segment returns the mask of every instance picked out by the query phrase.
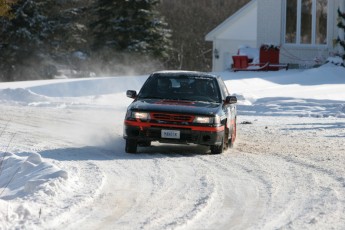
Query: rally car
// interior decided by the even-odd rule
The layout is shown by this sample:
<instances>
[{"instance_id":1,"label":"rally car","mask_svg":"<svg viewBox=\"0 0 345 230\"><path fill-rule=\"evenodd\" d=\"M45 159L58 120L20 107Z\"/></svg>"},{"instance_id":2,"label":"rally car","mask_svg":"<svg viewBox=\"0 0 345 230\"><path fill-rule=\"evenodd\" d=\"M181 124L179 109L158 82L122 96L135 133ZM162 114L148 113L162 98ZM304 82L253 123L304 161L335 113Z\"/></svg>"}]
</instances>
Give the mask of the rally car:
<instances>
[{"instance_id":1,"label":"rally car","mask_svg":"<svg viewBox=\"0 0 345 230\"><path fill-rule=\"evenodd\" d=\"M236 138L236 122L237 112L236 108L237 98L230 95L226 86L220 77L209 73L190 71L162 71L152 73L148 78L138 93L134 90L127 90L127 97L135 99L128 107L124 122L124 131L123 136L125 140L125 151L128 153L136 153L139 146L143 147L151 146L151 142L156 141L163 143L190 144L188 143L210 146L211 154L220 154L229 147L232 147Z\"/></svg>"}]
</instances>

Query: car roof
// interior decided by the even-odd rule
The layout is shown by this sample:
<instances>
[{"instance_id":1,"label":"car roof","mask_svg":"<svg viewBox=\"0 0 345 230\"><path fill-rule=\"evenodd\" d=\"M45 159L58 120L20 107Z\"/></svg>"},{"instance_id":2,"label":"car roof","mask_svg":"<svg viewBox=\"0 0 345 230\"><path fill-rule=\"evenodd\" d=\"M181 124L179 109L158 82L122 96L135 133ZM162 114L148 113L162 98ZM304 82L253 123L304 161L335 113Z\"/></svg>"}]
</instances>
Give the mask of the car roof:
<instances>
[{"instance_id":1,"label":"car roof","mask_svg":"<svg viewBox=\"0 0 345 230\"><path fill-rule=\"evenodd\" d=\"M173 77L183 76L194 77L192 76L199 77L215 78L219 78L219 76L209 73L205 72L195 71L177 70L166 70L164 71L158 71L151 74L151 76L158 76L162 77L166 76L168 77L175 76Z\"/></svg>"}]
</instances>

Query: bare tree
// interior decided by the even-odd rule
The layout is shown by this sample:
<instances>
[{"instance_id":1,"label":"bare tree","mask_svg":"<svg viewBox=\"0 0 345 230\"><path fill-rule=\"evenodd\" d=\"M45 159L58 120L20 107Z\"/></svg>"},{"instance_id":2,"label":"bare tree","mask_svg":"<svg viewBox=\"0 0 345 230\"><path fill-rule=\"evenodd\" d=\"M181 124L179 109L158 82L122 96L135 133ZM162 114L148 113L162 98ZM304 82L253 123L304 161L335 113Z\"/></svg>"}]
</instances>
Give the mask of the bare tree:
<instances>
[{"instance_id":1,"label":"bare tree","mask_svg":"<svg viewBox=\"0 0 345 230\"><path fill-rule=\"evenodd\" d=\"M205 71L210 71L212 60L212 44L205 41L205 35L249 1L249 0L175 0L161 0L161 4L159 8L163 16L164 16L172 31L173 49L170 58L166 64L167 68L174 69L183 69Z\"/></svg>"},{"instance_id":2,"label":"bare tree","mask_svg":"<svg viewBox=\"0 0 345 230\"><path fill-rule=\"evenodd\" d=\"M11 6L17 1L15 0L0 0L0 17L9 17L11 18L13 16L11 10Z\"/></svg>"}]
</instances>

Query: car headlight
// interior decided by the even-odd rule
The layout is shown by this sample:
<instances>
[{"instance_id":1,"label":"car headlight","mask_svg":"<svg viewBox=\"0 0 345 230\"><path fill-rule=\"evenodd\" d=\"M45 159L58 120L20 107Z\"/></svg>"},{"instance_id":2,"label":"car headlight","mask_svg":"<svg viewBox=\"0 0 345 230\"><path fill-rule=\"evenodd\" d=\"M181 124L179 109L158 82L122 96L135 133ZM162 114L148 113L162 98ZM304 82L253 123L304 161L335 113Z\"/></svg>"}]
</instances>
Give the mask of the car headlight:
<instances>
[{"instance_id":1,"label":"car headlight","mask_svg":"<svg viewBox=\"0 0 345 230\"><path fill-rule=\"evenodd\" d=\"M132 118L136 119L145 120L149 120L150 118L150 114L146 112L135 112L133 111L131 115Z\"/></svg>"},{"instance_id":2,"label":"car headlight","mask_svg":"<svg viewBox=\"0 0 345 230\"><path fill-rule=\"evenodd\" d=\"M194 123L205 124L212 124L214 120L214 118L212 117L206 117L200 116L196 116L194 120Z\"/></svg>"},{"instance_id":3,"label":"car headlight","mask_svg":"<svg viewBox=\"0 0 345 230\"><path fill-rule=\"evenodd\" d=\"M193 122L195 123L202 124L220 124L220 118L219 116L211 117L197 116L195 117Z\"/></svg>"}]
</instances>

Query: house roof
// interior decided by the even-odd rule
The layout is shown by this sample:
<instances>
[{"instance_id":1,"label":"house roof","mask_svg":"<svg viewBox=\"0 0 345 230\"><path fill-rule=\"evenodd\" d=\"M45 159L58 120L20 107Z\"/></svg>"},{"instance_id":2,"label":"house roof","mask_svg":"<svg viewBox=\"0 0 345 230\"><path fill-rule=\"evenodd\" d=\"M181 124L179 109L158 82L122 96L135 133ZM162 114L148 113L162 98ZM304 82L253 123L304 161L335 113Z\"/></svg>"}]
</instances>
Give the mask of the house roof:
<instances>
[{"instance_id":1,"label":"house roof","mask_svg":"<svg viewBox=\"0 0 345 230\"><path fill-rule=\"evenodd\" d=\"M230 24L238 19L243 15L250 11L251 8L256 4L257 0L252 0L249 2L241 8L228 18L220 24L205 36L205 40L208 41L212 41L221 33L226 29L228 28Z\"/></svg>"}]
</instances>

